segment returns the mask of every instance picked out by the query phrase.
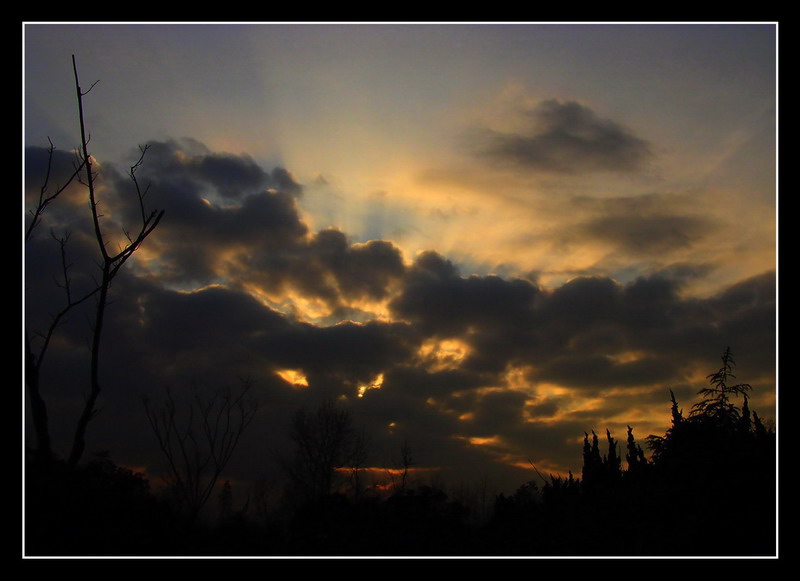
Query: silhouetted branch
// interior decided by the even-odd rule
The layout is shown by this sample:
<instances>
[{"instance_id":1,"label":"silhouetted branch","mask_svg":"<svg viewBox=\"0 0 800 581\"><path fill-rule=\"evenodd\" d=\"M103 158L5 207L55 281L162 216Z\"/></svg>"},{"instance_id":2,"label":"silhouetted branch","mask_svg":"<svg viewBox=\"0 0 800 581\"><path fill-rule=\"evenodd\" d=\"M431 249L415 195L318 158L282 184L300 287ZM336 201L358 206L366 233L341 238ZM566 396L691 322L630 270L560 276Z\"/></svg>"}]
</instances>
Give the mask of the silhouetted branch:
<instances>
[{"instance_id":1,"label":"silhouetted branch","mask_svg":"<svg viewBox=\"0 0 800 581\"><path fill-rule=\"evenodd\" d=\"M94 280L94 286L76 298L71 287L70 265L67 260L68 233L59 238L51 230L51 236L59 243L62 282L55 283L64 291L66 299L64 306L51 318L48 330L35 334L43 340L37 351L32 344L30 334L26 333L26 383L31 400L32 418L37 436L37 450L41 451L43 457L50 457L51 451L46 405L40 391L40 371L56 330L69 312L92 297L96 299L94 320L91 326L90 386L76 428L68 461L71 467L79 462L85 447L85 436L88 424L97 413L96 403L101 390L99 375L100 348L106 308L109 303L108 295L111 283L121 268L159 224L164 212L155 210L148 215L144 206L145 191L141 189L134 173L143 163L146 147L141 149L141 156L131 169L130 176L134 184L141 215L141 225L135 236L128 235L128 243L113 255L108 253L106 240L101 227L101 216L95 186L96 174L88 147L90 138L85 126L83 98L97 85L96 81L85 91L81 90L76 61L73 54L72 60L77 102L81 141L77 155L78 162L67 182L50 193L48 189L52 170L54 146L50 141L46 173L37 204L31 212L32 220L27 229L25 239L29 239L39 222L46 208L75 180L87 187L94 234L100 256L99 264L100 276Z\"/></svg>"},{"instance_id":2,"label":"silhouetted branch","mask_svg":"<svg viewBox=\"0 0 800 581\"><path fill-rule=\"evenodd\" d=\"M292 418L290 436L296 446L293 461L285 462L284 467L296 491L308 500L324 497L333 491L335 473L337 469L348 465L352 458L354 445L357 440L350 411L339 407L333 401L325 401L313 414L303 409L298 410Z\"/></svg>"},{"instance_id":3,"label":"silhouetted branch","mask_svg":"<svg viewBox=\"0 0 800 581\"><path fill-rule=\"evenodd\" d=\"M99 375L99 362L101 339L110 286L114 278L125 263L135 252L145 239L157 226L165 211L154 211L146 218L144 208L144 196L135 177L135 171L142 164L146 148L142 148L142 154L129 173L134 183L142 217L142 222L138 235L125 247L115 255L109 255L107 245L100 224L100 216L95 191L95 185L91 159L88 149L83 111L83 97L95 86L96 82L85 92L81 92L76 63L73 54L73 67L78 98L79 118L82 141L81 145L83 160L86 171L86 184L88 191L96 241L102 257L102 268L96 307L91 350L90 391L77 425L69 460L70 465L75 465L79 460L85 447L85 434L88 424L95 415L95 405L101 390Z\"/></svg>"},{"instance_id":4,"label":"silhouetted branch","mask_svg":"<svg viewBox=\"0 0 800 581\"><path fill-rule=\"evenodd\" d=\"M543 482L545 484L547 484L547 480L543 477L536 467L534 463L529 458L529 462L535 472Z\"/></svg>"},{"instance_id":5,"label":"silhouetted branch","mask_svg":"<svg viewBox=\"0 0 800 581\"><path fill-rule=\"evenodd\" d=\"M228 388L217 389L209 398L202 397L197 390L183 409L179 410L170 390L166 390L164 402L154 407L146 397L142 399L148 421L168 465L168 479L179 501L192 518L196 517L209 498L222 472L230 460L243 434L257 412L257 405L245 398L252 384L246 382L240 392L234 393Z\"/></svg>"},{"instance_id":6,"label":"silhouetted branch","mask_svg":"<svg viewBox=\"0 0 800 581\"><path fill-rule=\"evenodd\" d=\"M48 148L48 159L44 181L41 187L37 205L34 209L29 211L32 216L32 220L26 231L25 240L27 241L38 224L47 206L52 202L56 200L79 175L83 167L83 163L75 167L73 172L66 182L60 186L52 193L48 193L49 182L52 169L53 157L55 147L48 136L49 147Z\"/></svg>"}]
</instances>

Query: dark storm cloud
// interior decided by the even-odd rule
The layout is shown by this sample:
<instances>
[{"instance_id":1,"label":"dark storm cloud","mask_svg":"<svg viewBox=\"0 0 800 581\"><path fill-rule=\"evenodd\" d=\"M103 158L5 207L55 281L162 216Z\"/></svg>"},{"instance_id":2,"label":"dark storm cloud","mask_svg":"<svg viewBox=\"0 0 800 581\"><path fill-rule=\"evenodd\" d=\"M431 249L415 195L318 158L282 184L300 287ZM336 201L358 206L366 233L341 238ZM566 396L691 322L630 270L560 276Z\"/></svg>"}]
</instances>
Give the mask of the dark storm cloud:
<instances>
[{"instance_id":1,"label":"dark storm cloud","mask_svg":"<svg viewBox=\"0 0 800 581\"><path fill-rule=\"evenodd\" d=\"M240 377L257 380L252 395L262 403L251 440L242 448L242 474L254 475L253 462L266 462L265 448L282 445L287 419L301 405L312 407L326 396L345 396L358 422L373 438L377 460L410 440L421 466L467 465L471 471L489 470L505 451L523 460L529 454L563 466L579 459L579 439L585 430L603 429L608 414L624 415L628 409L662 403L668 419L668 387L687 400L697 392L689 380L698 368L714 372L722 349L730 344L742 369L742 381L774 382L775 272L753 277L709 298L684 298L681 284L697 274L697 266L677 264L624 284L605 276L579 277L549 291L528 280L491 276L463 275L454 263L435 251L422 253L407 267L397 247L382 239L354 245L337 229L310 232L299 212L296 193L279 189L240 190L237 199L220 206L223 195L209 176L222 166L189 162L212 155L196 142L181 156L172 142L153 145L146 156L153 169L140 177L151 184L148 203L166 209L166 217L140 252L147 265L124 269L114 285L104 334L102 413L91 427L91 447L113 449L116 459L151 465L144 444L150 437L138 395L158 396L164 387L237 385ZM57 243L49 238L47 226L74 228L68 247L74 284L90 284L97 254L84 202L56 204L26 248L26 326L38 331L63 298L63 290L52 283L62 272ZM77 312L60 331L41 379L48 387L56 436L68 435L86 386L87 336L91 312ZM388 299L393 321L343 322L328 326L305 322L254 299L246 284L324 301L335 314L355 313L360 301ZM103 168L103 199L110 210L103 223L109 230L136 219L137 206L129 204L130 180L109 166ZM662 217L662 200L609 201L600 217L629 215L632 204L644 204ZM446 338L465 347L463 356L441 360L421 349ZM568 411L573 397L604 397L605 408ZM275 373L285 369L300 370L308 379L308 388L293 387ZM569 388L555 395L537 391L542 382ZM383 373L383 385L356 397L359 386L374 383ZM516 369L524 386L509 387L509 372ZM471 438L496 438L491 447L469 443Z\"/></svg>"},{"instance_id":2,"label":"dark storm cloud","mask_svg":"<svg viewBox=\"0 0 800 581\"><path fill-rule=\"evenodd\" d=\"M561 405L558 399L548 399L548 400L535 403L529 406L528 407L528 411L533 417L538 419L545 418L550 418L556 415L559 410Z\"/></svg>"},{"instance_id":3,"label":"dark storm cloud","mask_svg":"<svg viewBox=\"0 0 800 581\"><path fill-rule=\"evenodd\" d=\"M263 252L280 252L284 249L295 247L308 232L306 226L299 218L293 196L283 192L267 190L245 196L238 205L221 207L208 204L202 200L196 190L183 188L187 183L154 183L152 191L159 191L163 193L160 198L166 216L158 243L163 274L175 283L188 282L210 283L218 281L219 269L219 254L226 251L234 251L245 244Z\"/></svg>"},{"instance_id":4,"label":"dark storm cloud","mask_svg":"<svg viewBox=\"0 0 800 581\"><path fill-rule=\"evenodd\" d=\"M391 302L391 308L397 316L411 320L429 333L446 336L463 334L470 326L480 327L501 325L505 327L518 325L528 319L539 290L528 281L518 279L506 280L496 276L479 276L461 277L454 264L437 253L430 251L419 256L408 272L401 294Z\"/></svg>"},{"instance_id":5,"label":"dark storm cloud","mask_svg":"<svg viewBox=\"0 0 800 581\"><path fill-rule=\"evenodd\" d=\"M190 141L191 147L182 147L185 142L149 142L145 161L136 175L141 184L148 186L149 201L164 209L169 219L164 224L164 234L188 237L187 243L218 245L235 243L240 240L249 243L282 243L305 234L308 230L299 218L294 197L286 191L265 189L273 184L272 179L251 160L226 154L211 154L200 142ZM219 205L206 199L216 194L219 198L236 198L236 204ZM120 192L130 188L127 177L117 175L115 186ZM131 195L124 199L130 203ZM229 194L235 189L236 195Z\"/></svg>"},{"instance_id":6,"label":"dark storm cloud","mask_svg":"<svg viewBox=\"0 0 800 581\"><path fill-rule=\"evenodd\" d=\"M138 180L149 185L151 198L157 198L166 216L159 233L160 275L176 284L207 284L217 282L257 283L276 295L293 290L306 296L322 299L331 308L341 312L348 307L347 302L362 299L384 299L391 283L403 277L404 268L400 251L389 242L377 240L362 244L350 244L342 232L331 228L312 235L301 217L296 198L303 190L288 171L279 167L267 175L248 157L212 153L196 140L151 142ZM124 176L115 175L117 190L131 187ZM133 217L138 208L129 205L128 214ZM228 199L224 206L214 201Z\"/></svg>"},{"instance_id":7,"label":"dark storm cloud","mask_svg":"<svg viewBox=\"0 0 800 581\"><path fill-rule=\"evenodd\" d=\"M463 369L448 369L432 371L418 364L413 366L406 366L392 367L385 377L385 389L392 391L402 391L407 395L417 398L438 397L446 397L453 393L474 390L478 388L493 385L497 380L496 376L477 373L473 370Z\"/></svg>"},{"instance_id":8,"label":"dark storm cloud","mask_svg":"<svg viewBox=\"0 0 800 581\"><path fill-rule=\"evenodd\" d=\"M272 170L270 175L277 189L290 193L297 196L302 195L303 191L302 185L298 183L293 175L287 170L283 168L277 167Z\"/></svg>"},{"instance_id":9,"label":"dark storm cloud","mask_svg":"<svg viewBox=\"0 0 800 581\"><path fill-rule=\"evenodd\" d=\"M235 278L241 281L253 281L275 295L292 290L306 297L320 299L335 313L343 315L348 312L357 313L359 309L350 307L350 302L362 299L379 300L386 297L391 287L403 277L405 272L401 252L389 241L372 241L362 244L351 244L341 231L330 228L307 236L297 237L280 246L265 246L248 249L247 255L237 257Z\"/></svg>"},{"instance_id":10,"label":"dark storm cloud","mask_svg":"<svg viewBox=\"0 0 800 581\"><path fill-rule=\"evenodd\" d=\"M211 350L219 352L226 349L226 343L234 338L238 339L240 348L246 349L254 334L285 327L286 323L282 318L245 293L223 287L209 287L203 290L188 293L166 292L147 295L140 301L142 338L158 350L175 353L180 352L195 353Z\"/></svg>"},{"instance_id":11,"label":"dark storm cloud","mask_svg":"<svg viewBox=\"0 0 800 581\"><path fill-rule=\"evenodd\" d=\"M27 229L33 218L33 212L41 197L43 200L64 189L59 196L59 203L49 203L45 212L39 216L40 221L35 228L48 233L51 229L56 229L59 237L65 229L91 231L91 224L77 216L75 210L76 206L86 209L85 189L78 180L84 175L75 173L79 163L74 153L56 149L51 152L46 147L34 147L25 148L25 202L26 208L25 225Z\"/></svg>"},{"instance_id":12,"label":"dark storm cloud","mask_svg":"<svg viewBox=\"0 0 800 581\"><path fill-rule=\"evenodd\" d=\"M248 294L232 288L217 286L191 292L172 291L149 285L138 285L135 295L118 297L125 308L118 311L117 317L124 317L128 324L121 323L130 344L148 345L159 362L167 369L185 364L184 373L216 375L215 368L229 374L232 370L261 368L260 375L273 369L296 369L304 371L310 377L337 383L341 393L346 387L353 396L357 383L371 381L380 372L411 360L418 344L417 334L407 324L373 321L363 324L348 322L326 327L296 321L264 305Z\"/></svg>"},{"instance_id":13,"label":"dark storm cloud","mask_svg":"<svg viewBox=\"0 0 800 581\"><path fill-rule=\"evenodd\" d=\"M608 278L596 276L575 278L554 290L548 298L546 309L547 319L551 322L559 321L571 326L578 326L590 325L605 321L611 321L619 314L620 300L622 289L616 282Z\"/></svg>"},{"instance_id":14,"label":"dark storm cloud","mask_svg":"<svg viewBox=\"0 0 800 581\"><path fill-rule=\"evenodd\" d=\"M600 355L585 355L578 353L559 358L542 367L536 374L535 379L579 389L592 389L656 384L675 379L676 369L667 361L658 357L647 357L629 362L619 363Z\"/></svg>"},{"instance_id":15,"label":"dark storm cloud","mask_svg":"<svg viewBox=\"0 0 800 581\"><path fill-rule=\"evenodd\" d=\"M45 147L32 146L25 149L26 197L26 202L33 203L38 196L41 188L47 182L51 193L68 182L76 167L76 157L74 153L56 149L51 152ZM48 177L48 164L50 165Z\"/></svg>"},{"instance_id":16,"label":"dark storm cloud","mask_svg":"<svg viewBox=\"0 0 800 581\"><path fill-rule=\"evenodd\" d=\"M414 331L407 325L400 323L389 323L374 321L362 324L347 321L330 327L319 327L305 323L294 323L280 333L273 333L258 342L269 355L280 365L302 369L312 375L334 377L350 383L371 382L378 373L404 363L410 359L417 345Z\"/></svg>"},{"instance_id":17,"label":"dark storm cloud","mask_svg":"<svg viewBox=\"0 0 800 581\"><path fill-rule=\"evenodd\" d=\"M566 174L575 174L601 171L628 172L639 170L652 156L650 145L621 125L611 120L602 118L586 106L576 102L551 99L541 102L536 106L523 112L530 125L515 133L505 133L487 129L480 130L471 136L472 144L478 153L500 163L534 170Z\"/></svg>"},{"instance_id":18,"label":"dark storm cloud","mask_svg":"<svg viewBox=\"0 0 800 581\"><path fill-rule=\"evenodd\" d=\"M776 351L776 342L777 322L775 315L777 307L776 300L776 279L774 273L767 273L744 280L730 287L710 301L719 320L720 332L723 336L735 337L738 345L738 354L735 359L753 375L769 376L774 370Z\"/></svg>"},{"instance_id":19,"label":"dark storm cloud","mask_svg":"<svg viewBox=\"0 0 800 581\"><path fill-rule=\"evenodd\" d=\"M681 298L682 278L668 278L669 270L623 284L606 277L580 277L550 291L543 291L527 281L475 276L462 277L444 257L431 253L424 255L410 268L403 291L391 304L394 313L419 328L426 336L459 337L472 347L460 371L499 377L508 365L532 364L538 370L528 377L532 382L543 381L593 390L640 385L659 385L680 380L690 362L711 361L733 338L744 348L759 352L758 366L769 370L769 360L774 361L774 351L768 341L775 329L774 273L768 273L708 299ZM633 359L622 357L629 352L638 353Z\"/></svg>"},{"instance_id":20,"label":"dark storm cloud","mask_svg":"<svg viewBox=\"0 0 800 581\"><path fill-rule=\"evenodd\" d=\"M285 185L290 180L282 173L267 174L250 156L211 152L202 142L187 137L180 140L170 140L162 142L150 142L147 146L146 163L143 167L143 174L176 180L189 179L198 187L213 190L223 198L234 200L245 194L264 188Z\"/></svg>"},{"instance_id":21,"label":"dark storm cloud","mask_svg":"<svg viewBox=\"0 0 800 581\"><path fill-rule=\"evenodd\" d=\"M237 198L243 193L258 189L267 181L266 176L261 168L250 159L226 154L212 154L201 157L196 162L197 166L197 174L205 178L223 196L227 198Z\"/></svg>"},{"instance_id":22,"label":"dark storm cloud","mask_svg":"<svg viewBox=\"0 0 800 581\"><path fill-rule=\"evenodd\" d=\"M487 392L478 399L474 408L474 417L467 422L470 434L477 437L489 437L506 432L523 422L523 410L526 400L526 395L517 391L498 391Z\"/></svg>"},{"instance_id":23,"label":"dark storm cloud","mask_svg":"<svg viewBox=\"0 0 800 581\"><path fill-rule=\"evenodd\" d=\"M339 289L346 298L353 298L364 296L375 299L380 299L386 297L388 284L392 279L403 277L404 268L400 251L391 242L380 240L373 240L363 244L350 246L343 232L332 229L325 229L318 233L309 243L309 252L328 272L332 273L338 284Z\"/></svg>"}]
</instances>

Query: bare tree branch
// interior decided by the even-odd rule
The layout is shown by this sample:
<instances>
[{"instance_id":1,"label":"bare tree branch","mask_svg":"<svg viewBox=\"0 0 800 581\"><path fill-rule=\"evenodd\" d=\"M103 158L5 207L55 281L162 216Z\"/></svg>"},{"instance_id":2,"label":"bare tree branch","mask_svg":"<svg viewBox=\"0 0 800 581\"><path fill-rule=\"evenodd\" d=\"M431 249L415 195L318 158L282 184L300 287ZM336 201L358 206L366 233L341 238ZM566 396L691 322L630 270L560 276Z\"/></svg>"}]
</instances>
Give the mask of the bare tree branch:
<instances>
[{"instance_id":1,"label":"bare tree branch","mask_svg":"<svg viewBox=\"0 0 800 581\"><path fill-rule=\"evenodd\" d=\"M353 426L352 414L348 409L340 407L333 401L327 399L313 413L300 408L293 416L289 434L295 445L294 457L290 460L284 461L284 468L288 475L292 486L292 491L304 500L313 500L320 499L332 493L338 484L336 480L337 470L344 467L353 467L363 462L363 455L366 451L366 441L359 442L359 437Z\"/></svg>"},{"instance_id":2,"label":"bare tree branch","mask_svg":"<svg viewBox=\"0 0 800 581\"><path fill-rule=\"evenodd\" d=\"M37 350L31 343L30 334L26 331L26 382L31 402L32 418L37 436L37 448L42 458L49 458L52 452L48 424L46 405L40 391L40 371L55 332L68 313L91 298L95 299L94 319L91 326L90 353L90 386L75 431L68 462L72 467L79 462L85 447L85 436L88 424L97 414L97 400L101 390L99 374L100 349L106 308L110 303L109 292L112 281L126 262L158 225L164 214L163 210L146 213L144 200L147 190L142 191L135 174L144 161L146 147L140 147L141 156L131 168L129 175L134 185L141 216L141 223L135 236L128 235L128 242L114 256L108 252L107 242L101 227L101 214L95 188L97 175L88 147L90 137L85 127L83 98L96 86L97 81L85 91L81 90L76 61L73 54L72 61L76 92L81 140L73 173L65 183L50 194L48 187L52 170L54 146L50 141L46 173L36 206L31 212L32 220L26 231L25 240L30 239L46 208L75 180L87 187L94 235L100 256L98 267L101 275L94 279L94 286L76 298L73 293L66 251L70 233L59 238L51 230L51 236L59 243L62 282L55 283L65 292L65 305L51 318L49 328L44 333L34 333L43 340Z\"/></svg>"},{"instance_id":3,"label":"bare tree branch","mask_svg":"<svg viewBox=\"0 0 800 581\"><path fill-rule=\"evenodd\" d=\"M44 181L41 187L37 205L34 209L29 211L32 216L32 220L26 231L25 240L27 241L31 236L47 206L62 194L67 188L79 175L83 167L83 163L75 167L74 171L64 184L56 188L54 192L48 194L48 190L51 171L52 171L53 155L55 147L48 136L49 147L48 148L48 159Z\"/></svg>"},{"instance_id":4,"label":"bare tree branch","mask_svg":"<svg viewBox=\"0 0 800 581\"><path fill-rule=\"evenodd\" d=\"M151 428L167 461L169 474L167 480L182 507L195 519L211 495L221 474L229 462L243 434L257 412L257 404L246 398L252 384L245 381L242 389L236 393L227 388L223 388L204 398L196 389L184 407L182 420L171 391L167 389L164 402L159 406L153 406L147 398L143 398L144 408Z\"/></svg>"}]
</instances>

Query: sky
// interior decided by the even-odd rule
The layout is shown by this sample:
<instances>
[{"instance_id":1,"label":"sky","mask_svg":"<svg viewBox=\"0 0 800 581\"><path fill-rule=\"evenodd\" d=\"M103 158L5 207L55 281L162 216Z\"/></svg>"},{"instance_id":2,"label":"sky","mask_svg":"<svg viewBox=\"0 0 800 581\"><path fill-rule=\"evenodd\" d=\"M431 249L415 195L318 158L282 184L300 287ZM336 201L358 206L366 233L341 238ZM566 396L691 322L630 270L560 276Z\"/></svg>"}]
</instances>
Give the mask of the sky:
<instances>
[{"instance_id":1,"label":"sky","mask_svg":"<svg viewBox=\"0 0 800 581\"><path fill-rule=\"evenodd\" d=\"M91 153L96 160L104 229L112 239L138 223L127 170L148 147L136 179L149 185L147 204L166 212L162 221L114 282L103 346L100 414L90 423L87 450L110 450L113 460L156 477L164 467L140 399L252 382L259 409L224 477L239 483L277 476L275 458L286 451L289 418L295 410L335 398L370 437L370 464L378 473L394 465L405 441L423 477L454 485L486 482L507 493L541 473L580 475L583 434L609 431L623 443L628 425L639 440L669 428L670 389L687 414L727 346L734 352L737 380L754 385L749 405L770 422L776 417L777 263L777 24L368 23L116 24L27 23L23 25L24 202L35 203L46 169L48 137L56 147L51 183L68 176L79 135L71 54L75 56L83 89L98 81L83 99ZM71 232L68 251L73 287L91 284L95 257L85 189L74 183L48 212L24 251L25 329L41 332L64 299L59 251L49 232ZM42 379L57 450L65 454L87 386L89 321L76 311L49 349Z\"/></svg>"}]
</instances>

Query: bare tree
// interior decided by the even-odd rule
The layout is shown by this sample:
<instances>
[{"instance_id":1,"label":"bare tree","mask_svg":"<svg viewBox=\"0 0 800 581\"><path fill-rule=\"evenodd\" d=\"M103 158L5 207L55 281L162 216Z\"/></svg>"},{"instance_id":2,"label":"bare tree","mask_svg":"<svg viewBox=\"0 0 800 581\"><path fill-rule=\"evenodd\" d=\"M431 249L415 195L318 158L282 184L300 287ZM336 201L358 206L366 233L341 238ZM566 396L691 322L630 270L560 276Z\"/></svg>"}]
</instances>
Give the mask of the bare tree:
<instances>
[{"instance_id":1,"label":"bare tree","mask_svg":"<svg viewBox=\"0 0 800 581\"><path fill-rule=\"evenodd\" d=\"M400 491L405 492L407 485L410 471L415 463L412 456L410 447L407 440L404 440L400 453L400 461L402 468Z\"/></svg>"},{"instance_id":2,"label":"bare tree","mask_svg":"<svg viewBox=\"0 0 800 581\"><path fill-rule=\"evenodd\" d=\"M400 450L399 457L392 460L393 468L387 468L386 471L391 482L392 489L396 492L404 493L408 486L411 472L415 463L408 441L404 440ZM395 480L395 473L399 473L399 483Z\"/></svg>"},{"instance_id":3,"label":"bare tree","mask_svg":"<svg viewBox=\"0 0 800 581\"><path fill-rule=\"evenodd\" d=\"M100 256L99 264L100 272L95 285L76 296L71 288L67 250L69 231L59 237L51 230L51 235L59 244L62 268L62 280L59 284L64 291L65 301L61 309L53 316L47 329L35 334L40 340L35 348L30 333L26 332L26 383L31 404L31 416L37 438L37 456L50 459L52 452L46 404L41 392L40 372L55 332L69 312L90 299L95 299L94 318L91 333L90 385L75 431L68 461L70 466L76 465L83 455L88 424L96 414L96 405L101 389L99 368L102 333L111 284L120 270L157 226L164 215L164 210L147 212L144 201L147 191L140 188L135 174L143 162L147 147L142 147L139 159L130 169L129 176L134 186L140 212L141 222L135 234L125 231L127 242L115 250L109 250L107 237L103 230L96 189L97 174L93 167L93 159L89 152L89 139L84 120L83 99L97 83L93 83L85 92L81 88L74 54L72 60L78 107L78 117L81 139L74 171L65 183L51 192L48 187L55 146L50 142L47 171L36 207L31 211L32 219L25 233L25 241L30 239L48 205L55 201L75 179L87 189L94 236Z\"/></svg>"},{"instance_id":4,"label":"bare tree","mask_svg":"<svg viewBox=\"0 0 800 581\"><path fill-rule=\"evenodd\" d=\"M180 407L168 388L162 405L154 405L144 396L143 403L149 423L168 465L167 481L181 506L192 519L196 518L212 493L220 476L230 460L243 434L257 412L257 404L246 397L252 384L245 382L242 389L235 393L228 388L218 389L208 397L204 397L195 388L190 400Z\"/></svg>"},{"instance_id":5,"label":"bare tree","mask_svg":"<svg viewBox=\"0 0 800 581\"><path fill-rule=\"evenodd\" d=\"M370 450L370 440L366 431L362 429L353 436L349 461L348 466L350 473L350 484L352 489L353 497L356 499L360 499L364 491L364 484L362 481L362 472L369 458Z\"/></svg>"},{"instance_id":6,"label":"bare tree","mask_svg":"<svg viewBox=\"0 0 800 581\"><path fill-rule=\"evenodd\" d=\"M53 166L53 156L56 148L48 136L48 159L45 176L40 191L38 201L36 207L29 212L32 218L25 232L25 240L30 239L32 233L38 224L44 211L49 204L57 199L69 186L74 181L79 177L80 173L83 169L83 163L78 164L74 167L74 171L64 183L56 187L54 191L49 191L51 173Z\"/></svg>"},{"instance_id":7,"label":"bare tree","mask_svg":"<svg viewBox=\"0 0 800 581\"><path fill-rule=\"evenodd\" d=\"M328 399L312 414L304 409L298 410L293 417L290 428L290 436L295 445L294 459L283 463L295 492L307 500L321 498L333 492L338 483L336 479L337 469L351 465L355 452L364 447L357 446L359 439L353 427L353 419L350 411L337 405Z\"/></svg>"}]
</instances>

